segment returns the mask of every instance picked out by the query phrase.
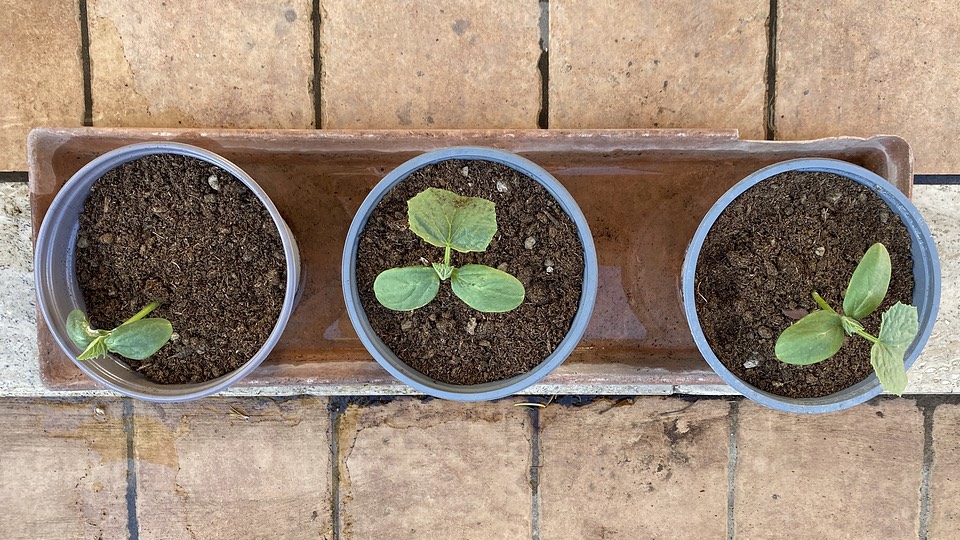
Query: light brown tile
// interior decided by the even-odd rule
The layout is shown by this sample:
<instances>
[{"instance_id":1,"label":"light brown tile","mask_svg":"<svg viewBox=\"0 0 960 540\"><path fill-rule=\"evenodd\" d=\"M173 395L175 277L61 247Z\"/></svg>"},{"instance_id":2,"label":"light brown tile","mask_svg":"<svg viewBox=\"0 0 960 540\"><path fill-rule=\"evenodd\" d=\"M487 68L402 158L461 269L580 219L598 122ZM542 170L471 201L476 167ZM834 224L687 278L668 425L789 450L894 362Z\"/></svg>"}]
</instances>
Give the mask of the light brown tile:
<instances>
[{"instance_id":1,"label":"light brown tile","mask_svg":"<svg viewBox=\"0 0 960 540\"><path fill-rule=\"evenodd\" d=\"M825 2L818 0L780 0L779 6L778 54L776 80L776 132L779 139L802 139L841 135L897 134L903 136L913 146L917 173L960 173L960 154L956 150L960 134L960 108L956 105L960 91L960 43L960 4L952 0L932 0L928 2L873 2L866 10L863 3L852 0Z\"/></svg>"},{"instance_id":2,"label":"light brown tile","mask_svg":"<svg viewBox=\"0 0 960 540\"><path fill-rule=\"evenodd\" d=\"M39 2L25 2L17 0L0 0L0 10L3 14L3 22L0 26L0 135L0 171L26 171L26 137L31 128L39 126L54 126L73 127L82 125L84 110L83 84L80 53L80 32L78 3L74 0L54 0Z\"/></svg>"},{"instance_id":3,"label":"light brown tile","mask_svg":"<svg viewBox=\"0 0 960 540\"><path fill-rule=\"evenodd\" d=\"M123 429L121 400L93 400L59 401L32 399L8 399L0 402L0 432L3 436L0 452L0 536L4 540L54 538L127 538L126 472L126 436Z\"/></svg>"},{"instance_id":4,"label":"light brown tile","mask_svg":"<svg viewBox=\"0 0 960 540\"><path fill-rule=\"evenodd\" d=\"M541 412L541 467L540 471L541 535L545 540L572 538L722 538L726 536L727 505L728 423L729 401L708 400L691 403L675 398L645 397L628 406L615 406L614 402L604 400L582 408L549 406Z\"/></svg>"},{"instance_id":5,"label":"light brown tile","mask_svg":"<svg viewBox=\"0 0 960 540\"><path fill-rule=\"evenodd\" d=\"M512 401L471 404L436 401L427 402L403 398L381 406L349 407L341 418L339 434L342 538L349 539L387 538L421 539L489 539L529 537L531 529L531 495L528 475L531 455L530 434L526 410L514 406Z\"/></svg>"},{"instance_id":6,"label":"light brown tile","mask_svg":"<svg viewBox=\"0 0 960 540\"><path fill-rule=\"evenodd\" d=\"M534 1L514 2L481 1L473 2L446 0L432 2L398 1L385 5L379 0L321 0L321 97L324 128L536 128L540 104L538 4Z\"/></svg>"},{"instance_id":7,"label":"light brown tile","mask_svg":"<svg viewBox=\"0 0 960 540\"><path fill-rule=\"evenodd\" d=\"M291 0L281 3L263 1L219 0L199 4L157 0L131 3L121 0L89 0L89 20L94 126L164 127L312 128L314 112L310 87L313 79L311 0Z\"/></svg>"},{"instance_id":8,"label":"light brown tile","mask_svg":"<svg viewBox=\"0 0 960 540\"><path fill-rule=\"evenodd\" d=\"M930 519L929 538L954 538L960 528L960 405L952 404L940 404L934 412L933 435L933 446L934 454L930 486Z\"/></svg>"},{"instance_id":9,"label":"light brown tile","mask_svg":"<svg viewBox=\"0 0 960 540\"><path fill-rule=\"evenodd\" d=\"M136 404L134 422L137 483L137 508L141 539L285 538L332 538L330 477L329 418L325 399L311 398L278 399L260 398L228 399L215 398L179 405Z\"/></svg>"},{"instance_id":10,"label":"light brown tile","mask_svg":"<svg viewBox=\"0 0 960 540\"><path fill-rule=\"evenodd\" d=\"M550 128L739 128L742 138L764 138L765 67L767 50L766 24L770 4L764 0L711 0L707 2L676 2L668 0L621 0L600 2L593 0L550 0L550 86L549 101Z\"/></svg>"},{"instance_id":11,"label":"light brown tile","mask_svg":"<svg viewBox=\"0 0 960 540\"><path fill-rule=\"evenodd\" d=\"M777 537L794 539L853 538L917 538L919 522L919 496L923 451L923 416L913 400L892 399L858 406L839 413L809 416L780 413L743 400L739 411L738 452L734 504L736 537L744 539Z\"/></svg>"}]
</instances>

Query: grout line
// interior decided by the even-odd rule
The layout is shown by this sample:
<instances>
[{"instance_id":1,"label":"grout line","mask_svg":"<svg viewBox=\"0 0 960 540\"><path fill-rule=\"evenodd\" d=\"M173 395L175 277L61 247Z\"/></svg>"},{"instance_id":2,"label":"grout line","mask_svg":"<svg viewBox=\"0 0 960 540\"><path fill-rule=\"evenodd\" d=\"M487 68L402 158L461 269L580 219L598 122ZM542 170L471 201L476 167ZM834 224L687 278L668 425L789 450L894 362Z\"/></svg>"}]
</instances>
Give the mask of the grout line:
<instances>
[{"instance_id":1,"label":"grout line","mask_svg":"<svg viewBox=\"0 0 960 540\"><path fill-rule=\"evenodd\" d=\"M83 121L83 126L93 126L92 114L93 116L92 82L90 49L89 26L88 17L87 0L79 0L80 38L81 36L81 61L83 84L84 114Z\"/></svg>"},{"instance_id":2,"label":"grout line","mask_svg":"<svg viewBox=\"0 0 960 540\"><path fill-rule=\"evenodd\" d=\"M539 26L540 35L539 44L541 51L537 64L537 68L540 74L541 84L541 107L538 113L537 124L538 128L543 129L549 129L549 27L549 15L550 11L549 4L549 0L539 0L540 13Z\"/></svg>"},{"instance_id":3,"label":"grout line","mask_svg":"<svg viewBox=\"0 0 960 540\"><path fill-rule=\"evenodd\" d=\"M766 65L766 100L764 114L765 139L773 141L776 137L776 87L778 16L778 0L770 0L770 7L768 29L768 53Z\"/></svg>"},{"instance_id":4,"label":"grout line","mask_svg":"<svg viewBox=\"0 0 960 540\"><path fill-rule=\"evenodd\" d=\"M10 171L8 172L0 172L0 182L19 183L24 183L28 182L29 177L27 172L23 171Z\"/></svg>"},{"instance_id":5,"label":"grout line","mask_svg":"<svg viewBox=\"0 0 960 540\"><path fill-rule=\"evenodd\" d=\"M919 493L919 515L918 536L919 540L927 540L929 532L931 504L931 498L930 487L935 456L933 436L934 414L937 406L937 402L918 402L918 406L922 408L924 432L923 455L921 474L921 481Z\"/></svg>"},{"instance_id":6,"label":"grout line","mask_svg":"<svg viewBox=\"0 0 960 540\"><path fill-rule=\"evenodd\" d=\"M133 404L131 398L124 397L123 402L123 423L126 440L127 481L126 492L127 514L127 526L130 540L139 540L139 526L137 512L137 479L136 460L134 454L134 423Z\"/></svg>"},{"instance_id":7,"label":"grout line","mask_svg":"<svg viewBox=\"0 0 960 540\"><path fill-rule=\"evenodd\" d=\"M727 479L728 483L727 496L727 540L733 540L735 537L735 484L738 459L738 439L737 434L739 426L739 412L740 400L736 399L731 402L729 417L729 425L728 464Z\"/></svg>"},{"instance_id":8,"label":"grout line","mask_svg":"<svg viewBox=\"0 0 960 540\"><path fill-rule=\"evenodd\" d=\"M339 434L342 415L347 405L348 397L332 397L329 402L330 426L331 475L331 521L333 533L333 540L338 540L342 538L340 514L340 502L341 498L340 485L340 476L339 472L340 462Z\"/></svg>"},{"instance_id":9,"label":"grout line","mask_svg":"<svg viewBox=\"0 0 960 540\"><path fill-rule=\"evenodd\" d=\"M529 407L528 414L531 424L531 460L530 475L531 497L531 536L532 540L540 540L541 499L539 487L540 485L540 470L542 465L541 458L540 435L540 412L538 407Z\"/></svg>"},{"instance_id":10,"label":"grout line","mask_svg":"<svg viewBox=\"0 0 960 540\"><path fill-rule=\"evenodd\" d=\"M960 184L960 174L914 174L914 185L956 185Z\"/></svg>"},{"instance_id":11,"label":"grout line","mask_svg":"<svg viewBox=\"0 0 960 540\"><path fill-rule=\"evenodd\" d=\"M321 21L320 10L320 0L313 0L311 18L313 30L313 75L312 82L314 113L315 129L322 129L321 98L321 81L320 76L321 64L320 49L321 45L320 32L320 25Z\"/></svg>"}]
</instances>

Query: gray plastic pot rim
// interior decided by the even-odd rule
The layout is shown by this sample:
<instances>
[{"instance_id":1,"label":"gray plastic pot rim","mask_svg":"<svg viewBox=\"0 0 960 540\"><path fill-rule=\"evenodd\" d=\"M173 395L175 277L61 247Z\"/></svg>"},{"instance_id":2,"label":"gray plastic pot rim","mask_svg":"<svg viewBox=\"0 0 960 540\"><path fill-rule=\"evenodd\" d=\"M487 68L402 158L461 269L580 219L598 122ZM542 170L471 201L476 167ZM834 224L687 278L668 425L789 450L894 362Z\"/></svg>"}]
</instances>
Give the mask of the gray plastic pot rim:
<instances>
[{"instance_id":1,"label":"gray plastic pot rim","mask_svg":"<svg viewBox=\"0 0 960 540\"><path fill-rule=\"evenodd\" d=\"M729 385L749 399L771 408L786 412L810 414L840 411L864 402L880 394L883 390L875 374L845 390L819 398L789 398L763 391L745 382L730 371L713 352L703 333L696 310L694 298L696 267L702 245L715 221L731 202L744 192L772 176L788 171L822 171L842 175L868 187L880 196L900 218L911 235L911 252L914 263L915 286L913 302L918 308L920 319L920 331L906 354L905 365L908 370L916 360L932 332L939 306L941 291L940 265L936 247L929 229L919 212L906 196L880 176L866 169L841 160L821 158L802 158L780 162L756 171L739 182L721 196L704 217L688 247L681 271L681 293L685 315L698 348L713 370Z\"/></svg>"},{"instance_id":2,"label":"gray plastic pot rim","mask_svg":"<svg viewBox=\"0 0 960 540\"><path fill-rule=\"evenodd\" d=\"M120 147L98 157L83 167L68 180L55 197L44 218L37 236L35 258L36 292L40 311L57 344L86 375L113 390L130 397L153 402L185 402L205 397L226 389L252 372L267 356L278 341L299 297L301 282L299 250L293 234L264 190L241 168L219 155L192 145L166 141L139 143ZM85 309L74 272L73 260L78 223L76 217L94 182L107 172L129 161L154 154L176 154L196 158L218 166L234 176L248 187L266 208L278 230L283 244L287 271L284 300L278 320L264 344L252 358L234 371L204 383L162 385L148 381L112 355L95 360L79 361L74 357L80 352L67 336L63 326L67 315L74 309ZM68 290L58 291L65 285ZM58 261L64 264L58 268Z\"/></svg>"},{"instance_id":3,"label":"gray plastic pot rim","mask_svg":"<svg viewBox=\"0 0 960 540\"><path fill-rule=\"evenodd\" d=\"M344 298L349 317L365 347L379 364L396 378L420 392L439 398L457 401L483 401L496 399L512 395L540 381L562 363L573 350L585 331L595 303L598 283L598 266L595 246L586 219L570 194L552 175L531 161L510 152L486 147L460 146L427 152L407 161L386 175L366 197L352 221L345 244L342 267L342 285ZM361 304L355 279L357 243L359 235L365 227L371 213L388 191L414 171L427 165L452 159L475 159L495 162L511 167L540 183L557 201L575 223L584 252L584 276L580 302L570 330L554 351L532 370L509 379L476 385L455 385L434 380L411 368L396 357L371 328Z\"/></svg>"}]
</instances>

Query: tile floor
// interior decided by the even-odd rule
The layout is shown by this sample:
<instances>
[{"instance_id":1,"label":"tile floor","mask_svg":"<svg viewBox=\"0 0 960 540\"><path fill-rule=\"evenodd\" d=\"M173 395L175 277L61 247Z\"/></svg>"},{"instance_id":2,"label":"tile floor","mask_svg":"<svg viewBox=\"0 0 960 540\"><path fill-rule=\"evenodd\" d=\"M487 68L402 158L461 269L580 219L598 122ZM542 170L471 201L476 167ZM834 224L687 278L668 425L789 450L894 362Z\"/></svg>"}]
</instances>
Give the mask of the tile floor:
<instances>
[{"instance_id":1,"label":"tile floor","mask_svg":"<svg viewBox=\"0 0 960 540\"><path fill-rule=\"evenodd\" d=\"M691 6L660 0L593 2L578 0L473 1L219 0L189 7L170 1L60 0L29 2L0 1L0 284L0 411L1 538L636 538L825 538L952 538L960 524L960 405L953 396L880 399L846 412L814 418L782 415L734 398L635 397L619 399L564 397L542 409L521 405L528 397L468 406L413 398L223 397L177 406L156 406L100 394L47 399L36 372L30 244L26 200L26 134L35 126L315 128L738 128L743 138L803 139L839 135L901 134L912 144L917 173L960 173L960 126L957 4L946 0L895 2L784 0L711 0ZM943 258L944 302L931 345L911 372L911 391L950 393L960 390L960 341L949 331L959 315L960 243L956 221L960 187L917 186L914 199L931 224ZM312 389L281 388L266 393L298 394Z\"/></svg>"}]
</instances>

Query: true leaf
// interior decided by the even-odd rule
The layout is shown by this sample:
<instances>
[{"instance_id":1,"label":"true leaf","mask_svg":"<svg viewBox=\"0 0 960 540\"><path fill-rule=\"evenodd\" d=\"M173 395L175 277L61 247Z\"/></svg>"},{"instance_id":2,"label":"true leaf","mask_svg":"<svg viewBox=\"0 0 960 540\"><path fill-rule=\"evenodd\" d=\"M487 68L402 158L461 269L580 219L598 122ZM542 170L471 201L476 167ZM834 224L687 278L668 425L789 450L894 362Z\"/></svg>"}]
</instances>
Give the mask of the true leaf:
<instances>
[{"instance_id":1,"label":"true leaf","mask_svg":"<svg viewBox=\"0 0 960 540\"><path fill-rule=\"evenodd\" d=\"M887 292L891 274L891 262L888 251L882 243L876 243L871 246L864 255L853 274L844 297L843 308L845 315L858 319L862 319L874 311L881 303Z\"/></svg>"},{"instance_id":2,"label":"true leaf","mask_svg":"<svg viewBox=\"0 0 960 540\"><path fill-rule=\"evenodd\" d=\"M96 358L107 355L108 349L105 343L106 335L102 336L99 336L91 342L81 354L77 358L77 360L87 360Z\"/></svg>"},{"instance_id":3,"label":"true leaf","mask_svg":"<svg viewBox=\"0 0 960 540\"><path fill-rule=\"evenodd\" d=\"M907 384L907 378L904 362L904 358L906 350L916 337L919 329L917 308L899 302L883 313L878 340L871 349L871 363L883 387L887 391L901 396Z\"/></svg>"},{"instance_id":4,"label":"true leaf","mask_svg":"<svg viewBox=\"0 0 960 540\"><path fill-rule=\"evenodd\" d=\"M500 270L483 265L470 264L454 270L451 281L453 292L469 306L481 312L504 312L512 310L521 304L524 298L525 291L522 283L513 276Z\"/></svg>"},{"instance_id":5,"label":"true leaf","mask_svg":"<svg viewBox=\"0 0 960 540\"><path fill-rule=\"evenodd\" d=\"M66 323L66 330L68 336L74 344L81 349L84 350L89 346L92 341L101 335L100 333L91 329L84 313L80 309L76 309L69 314Z\"/></svg>"},{"instance_id":6,"label":"true leaf","mask_svg":"<svg viewBox=\"0 0 960 540\"><path fill-rule=\"evenodd\" d=\"M460 252L482 252L487 248L497 230L495 208L494 203L482 198L461 196L446 190L435 188L429 188L408 200L408 217L411 231L432 245L439 247L450 247Z\"/></svg>"},{"instance_id":7,"label":"true leaf","mask_svg":"<svg viewBox=\"0 0 960 540\"><path fill-rule=\"evenodd\" d=\"M826 311L816 311L809 314L786 329L779 337L775 346L775 353L778 359L784 362L797 365L807 365L822 361L836 354L842 346L844 337L844 330L840 316L835 313Z\"/></svg>"},{"instance_id":8,"label":"true leaf","mask_svg":"<svg viewBox=\"0 0 960 540\"><path fill-rule=\"evenodd\" d=\"M165 319L155 318L149 318L121 325L110 333L105 339L105 344L110 351L133 360L142 360L157 352L170 338L173 332L171 323Z\"/></svg>"},{"instance_id":9,"label":"true leaf","mask_svg":"<svg viewBox=\"0 0 960 540\"><path fill-rule=\"evenodd\" d=\"M378 275L374 283L374 290L376 298L381 304L389 309L397 311L409 311L423 306L430 302L436 295L439 289L440 279L436 271L431 267L407 267L388 269Z\"/></svg>"}]
</instances>

